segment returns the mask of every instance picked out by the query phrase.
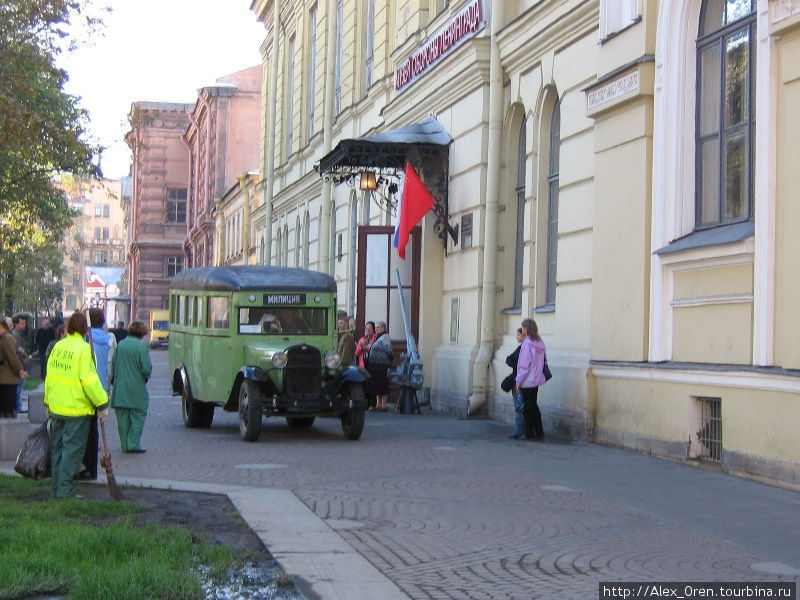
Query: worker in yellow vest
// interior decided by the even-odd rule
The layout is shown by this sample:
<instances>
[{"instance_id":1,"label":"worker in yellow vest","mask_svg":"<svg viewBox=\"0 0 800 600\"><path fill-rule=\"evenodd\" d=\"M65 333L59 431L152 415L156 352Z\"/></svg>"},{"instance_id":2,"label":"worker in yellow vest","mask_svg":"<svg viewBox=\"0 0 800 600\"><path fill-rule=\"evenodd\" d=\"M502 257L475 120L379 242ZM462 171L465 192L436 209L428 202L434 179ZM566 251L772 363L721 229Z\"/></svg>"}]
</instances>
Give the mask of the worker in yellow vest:
<instances>
[{"instance_id":1,"label":"worker in yellow vest","mask_svg":"<svg viewBox=\"0 0 800 600\"><path fill-rule=\"evenodd\" d=\"M108 414L108 397L97 374L93 360L91 347L84 338L88 330L88 324L84 313L74 312L67 321L66 336L55 344L48 359L45 386L45 403L48 407L51 419L52 457L52 490L55 497L76 497L76 476L80 469L86 446L91 419L95 413L103 421Z\"/></svg>"}]
</instances>

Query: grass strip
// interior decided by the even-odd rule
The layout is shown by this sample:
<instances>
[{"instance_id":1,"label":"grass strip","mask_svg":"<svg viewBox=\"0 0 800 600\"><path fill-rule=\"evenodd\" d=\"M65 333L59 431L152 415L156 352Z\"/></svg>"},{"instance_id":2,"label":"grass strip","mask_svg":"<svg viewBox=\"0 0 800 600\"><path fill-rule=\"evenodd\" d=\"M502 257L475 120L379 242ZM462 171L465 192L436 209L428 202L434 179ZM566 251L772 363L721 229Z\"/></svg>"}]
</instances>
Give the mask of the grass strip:
<instances>
[{"instance_id":1,"label":"grass strip","mask_svg":"<svg viewBox=\"0 0 800 600\"><path fill-rule=\"evenodd\" d=\"M202 598L202 590L194 569L198 563L209 565L214 577L223 577L233 566L247 559L222 545L212 545L196 538L187 530L161 527L151 524L140 526L135 523L135 514L149 509L147 505L123 501L50 498L49 480L39 481L0 475L0 598L16 598L47 594L60 594L71 600L94 599L119 600L132 598L176 600Z\"/></svg>"}]
</instances>

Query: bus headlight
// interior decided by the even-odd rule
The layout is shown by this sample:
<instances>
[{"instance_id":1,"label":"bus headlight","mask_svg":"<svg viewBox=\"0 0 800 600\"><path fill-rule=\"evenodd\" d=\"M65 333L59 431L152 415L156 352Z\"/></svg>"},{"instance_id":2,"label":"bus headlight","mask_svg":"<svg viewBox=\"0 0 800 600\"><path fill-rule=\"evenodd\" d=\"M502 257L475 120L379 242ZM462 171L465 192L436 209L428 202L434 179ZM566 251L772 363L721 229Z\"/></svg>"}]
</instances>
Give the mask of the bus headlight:
<instances>
[{"instance_id":1,"label":"bus headlight","mask_svg":"<svg viewBox=\"0 0 800 600\"><path fill-rule=\"evenodd\" d=\"M282 369L286 366L288 360L286 352L277 352L273 354L271 361L272 364L275 368Z\"/></svg>"},{"instance_id":2,"label":"bus headlight","mask_svg":"<svg viewBox=\"0 0 800 600\"><path fill-rule=\"evenodd\" d=\"M341 358L339 354L335 351L331 351L326 354L325 358L325 362L326 366L330 369L336 369L340 367L341 363Z\"/></svg>"}]
</instances>

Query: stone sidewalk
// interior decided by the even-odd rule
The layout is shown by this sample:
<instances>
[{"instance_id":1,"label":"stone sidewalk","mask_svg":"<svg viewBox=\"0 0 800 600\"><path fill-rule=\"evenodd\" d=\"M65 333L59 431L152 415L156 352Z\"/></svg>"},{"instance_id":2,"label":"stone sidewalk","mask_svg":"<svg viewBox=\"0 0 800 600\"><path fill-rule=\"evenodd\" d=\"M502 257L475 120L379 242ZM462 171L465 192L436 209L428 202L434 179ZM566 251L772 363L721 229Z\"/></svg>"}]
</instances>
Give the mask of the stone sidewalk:
<instances>
[{"instance_id":1,"label":"stone sidewalk","mask_svg":"<svg viewBox=\"0 0 800 600\"><path fill-rule=\"evenodd\" d=\"M143 439L145 455L121 455L112 418L109 422L115 473L121 482L227 493L276 558L309 598L467 598L472 599L597 598L600 581L800 581L800 493L714 471L590 444L551 440L538 444L508 440L511 426L488 420L461 420L424 411L421 417L369 412L361 441L344 441L338 420L318 420L310 430L289 429L283 420L267 420L258 443L242 442L235 415L217 410L211 430L188 430L181 425L180 398L170 396L166 351L151 351L155 372L150 387L151 405Z\"/></svg>"}]
</instances>

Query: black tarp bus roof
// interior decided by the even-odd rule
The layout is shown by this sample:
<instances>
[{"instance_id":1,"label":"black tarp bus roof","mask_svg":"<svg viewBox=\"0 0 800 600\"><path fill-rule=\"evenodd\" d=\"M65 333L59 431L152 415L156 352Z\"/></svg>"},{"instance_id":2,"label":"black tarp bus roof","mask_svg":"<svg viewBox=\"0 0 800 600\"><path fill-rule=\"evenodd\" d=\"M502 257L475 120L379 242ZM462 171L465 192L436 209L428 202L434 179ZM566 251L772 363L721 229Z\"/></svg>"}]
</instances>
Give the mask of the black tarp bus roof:
<instances>
[{"instance_id":1,"label":"black tarp bus roof","mask_svg":"<svg viewBox=\"0 0 800 600\"><path fill-rule=\"evenodd\" d=\"M170 291L186 290L207 291L248 291L271 290L296 290L329 292L336 293L337 287L334 278L326 274L301 269L275 266L243 266L206 267L184 270L172 277L170 284Z\"/></svg>"}]
</instances>

